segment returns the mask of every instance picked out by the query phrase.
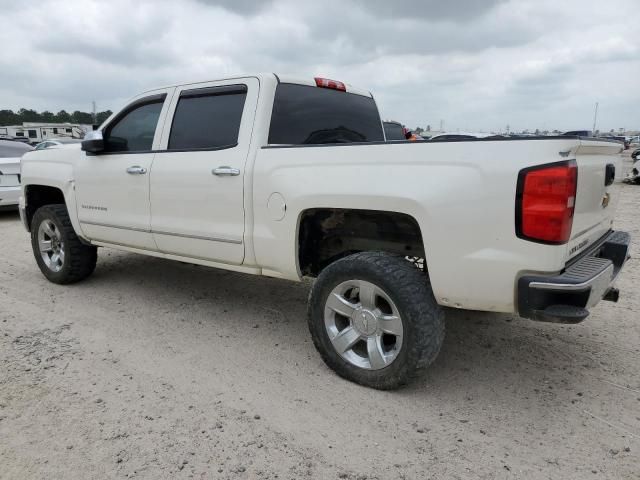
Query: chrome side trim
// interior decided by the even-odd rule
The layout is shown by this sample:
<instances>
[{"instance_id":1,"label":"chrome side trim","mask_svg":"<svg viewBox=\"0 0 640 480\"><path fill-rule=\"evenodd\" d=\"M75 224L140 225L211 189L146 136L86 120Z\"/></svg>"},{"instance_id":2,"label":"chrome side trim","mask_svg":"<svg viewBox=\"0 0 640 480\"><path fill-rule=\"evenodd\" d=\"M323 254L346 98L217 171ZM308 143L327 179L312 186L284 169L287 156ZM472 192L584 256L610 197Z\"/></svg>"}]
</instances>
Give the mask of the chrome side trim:
<instances>
[{"instance_id":1,"label":"chrome side trim","mask_svg":"<svg viewBox=\"0 0 640 480\"><path fill-rule=\"evenodd\" d=\"M132 231L162 235L201 240L237 244L243 244L242 240L233 239L217 237L211 237L192 235L170 232L147 229L143 229L134 227L126 227L96 222L80 221L81 224L97 226L109 228L113 228Z\"/></svg>"},{"instance_id":2,"label":"chrome side trim","mask_svg":"<svg viewBox=\"0 0 640 480\"><path fill-rule=\"evenodd\" d=\"M85 221L80 220L80 224L89 225L102 227L119 229L123 230L127 230L145 233L151 233L150 229L145 229L133 227L128 227L109 224L97 222Z\"/></svg>"},{"instance_id":3,"label":"chrome side trim","mask_svg":"<svg viewBox=\"0 0 640 480\"><path fill-rule=\"evenodd\" d=\"M162 235L174 236L188 238L203 240L223 242L225 243L242 244L242 241L240 240L226 238L214 237L209 237L193 235L184 234L171 232L152 230L151 233Z\"/></svg>"}]
</instances>

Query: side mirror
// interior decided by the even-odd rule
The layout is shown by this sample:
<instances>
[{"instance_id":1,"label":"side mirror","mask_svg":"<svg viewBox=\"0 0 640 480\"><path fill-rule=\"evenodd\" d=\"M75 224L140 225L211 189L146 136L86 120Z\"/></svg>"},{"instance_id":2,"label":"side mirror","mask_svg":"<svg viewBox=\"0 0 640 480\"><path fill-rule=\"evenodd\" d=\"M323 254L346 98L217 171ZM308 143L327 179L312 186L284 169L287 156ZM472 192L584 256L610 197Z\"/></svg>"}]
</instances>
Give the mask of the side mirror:
<instances>
[{"instance_id":1,"label":"side mirror","mask_svg":"<svg viewBox=\"0 0 640 480\"><path fill-rule=\"evenodd\" d=\"M86 152L93 153L98 153L104 151L104 142L102 132L98 130L92 131L86 134L81 144L81 149Z\"/></svg>"}]
</instances>

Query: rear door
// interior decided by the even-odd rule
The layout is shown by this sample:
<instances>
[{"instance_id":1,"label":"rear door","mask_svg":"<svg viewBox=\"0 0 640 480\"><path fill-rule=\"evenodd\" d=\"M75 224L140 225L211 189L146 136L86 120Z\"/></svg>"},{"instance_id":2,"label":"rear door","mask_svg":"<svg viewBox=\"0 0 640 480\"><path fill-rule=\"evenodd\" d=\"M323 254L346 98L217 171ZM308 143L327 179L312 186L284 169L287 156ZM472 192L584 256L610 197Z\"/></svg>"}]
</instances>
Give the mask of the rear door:
<instances>
[{"instance_id":1,"label":"rear door","mask_svg":"<svg viewBox=\"0 0 640 480\"><path fill-rule=\"evenodd\" d=\"M163 134L163 151L156 153L151 180L151 227L155 241L160 251L170 254L232 264L241 264L244 257L244 190L245 164L248 155L258 96L259 83L256 77L188 85L178 88L175 93Z\"/></svg>"}]
</instances>

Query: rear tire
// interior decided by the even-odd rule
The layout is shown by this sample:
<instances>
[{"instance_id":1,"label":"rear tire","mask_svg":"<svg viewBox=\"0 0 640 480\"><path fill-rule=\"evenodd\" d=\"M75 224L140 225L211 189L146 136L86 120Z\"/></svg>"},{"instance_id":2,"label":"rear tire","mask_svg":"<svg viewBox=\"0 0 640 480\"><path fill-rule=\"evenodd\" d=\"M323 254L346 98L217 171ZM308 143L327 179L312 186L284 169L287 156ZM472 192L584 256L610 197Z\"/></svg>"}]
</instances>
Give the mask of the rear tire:
<instances>
[{"instance_id":1,"label":"rear tire","mask_svg":"<svg viewBox=\"0 0 640 480\"><path fill-rule=\"evenodd\" d=\"M386 390L400 387L418 375L435 360L443 343L445 330L444 314L434 298L428 277L404 258L380 252L361 252L336 261L325 268L315 282L310 295L308 314L308 324L314 344L327 365L343 378L373 388Z\"/></svg>"},{"instance_id":2,"label":"rear tire","mask_svg":"<svg viewBox=\"0 0 640 480\"><path fill-rule=\"evenodd\" d=\"M95 269L97 258L97 247L82 243L76 234L71 223L66 206L62 204L54 204L41 207L35 212L31 224L31 235L32 249L37 263L42 273L49 281L59 284L69 284L78 282L88 277Z\"/></svg>"}]
</instances>

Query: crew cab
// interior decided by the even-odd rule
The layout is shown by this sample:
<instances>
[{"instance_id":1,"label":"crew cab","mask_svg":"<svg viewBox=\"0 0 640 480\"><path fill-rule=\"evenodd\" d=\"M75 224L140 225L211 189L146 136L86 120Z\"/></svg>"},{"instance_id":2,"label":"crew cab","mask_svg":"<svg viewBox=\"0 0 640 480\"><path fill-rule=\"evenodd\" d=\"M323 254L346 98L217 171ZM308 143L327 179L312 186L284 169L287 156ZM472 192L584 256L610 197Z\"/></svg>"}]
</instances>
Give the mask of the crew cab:
<instances>
[{"instance_id":1,"label":"crew cab","mask_svg":"<svg viewBox=\"0 0 640 480\"><path fill-rule=\"evenodd\" d=\"M616 198L613 182L621 177L620 143L566 136L519 139L469 139L434 142L386 141L378 109L370 92L324 78L292 79L270 73L154 89L135 97L80 144L28 153L23 159L20 210L40 271L53 283L67 284L83 280L94 271L99 246L252 274L298 281L315 277L309 301L308 322L313 341L324 361L342 377L374 388L391 389L406 383L436 359L444 338L444 307L511 313L538 320L578 323L599 300L618 298L613 282L628 258L629 234L612 230Z\"/></svg>"}]
</instances>

